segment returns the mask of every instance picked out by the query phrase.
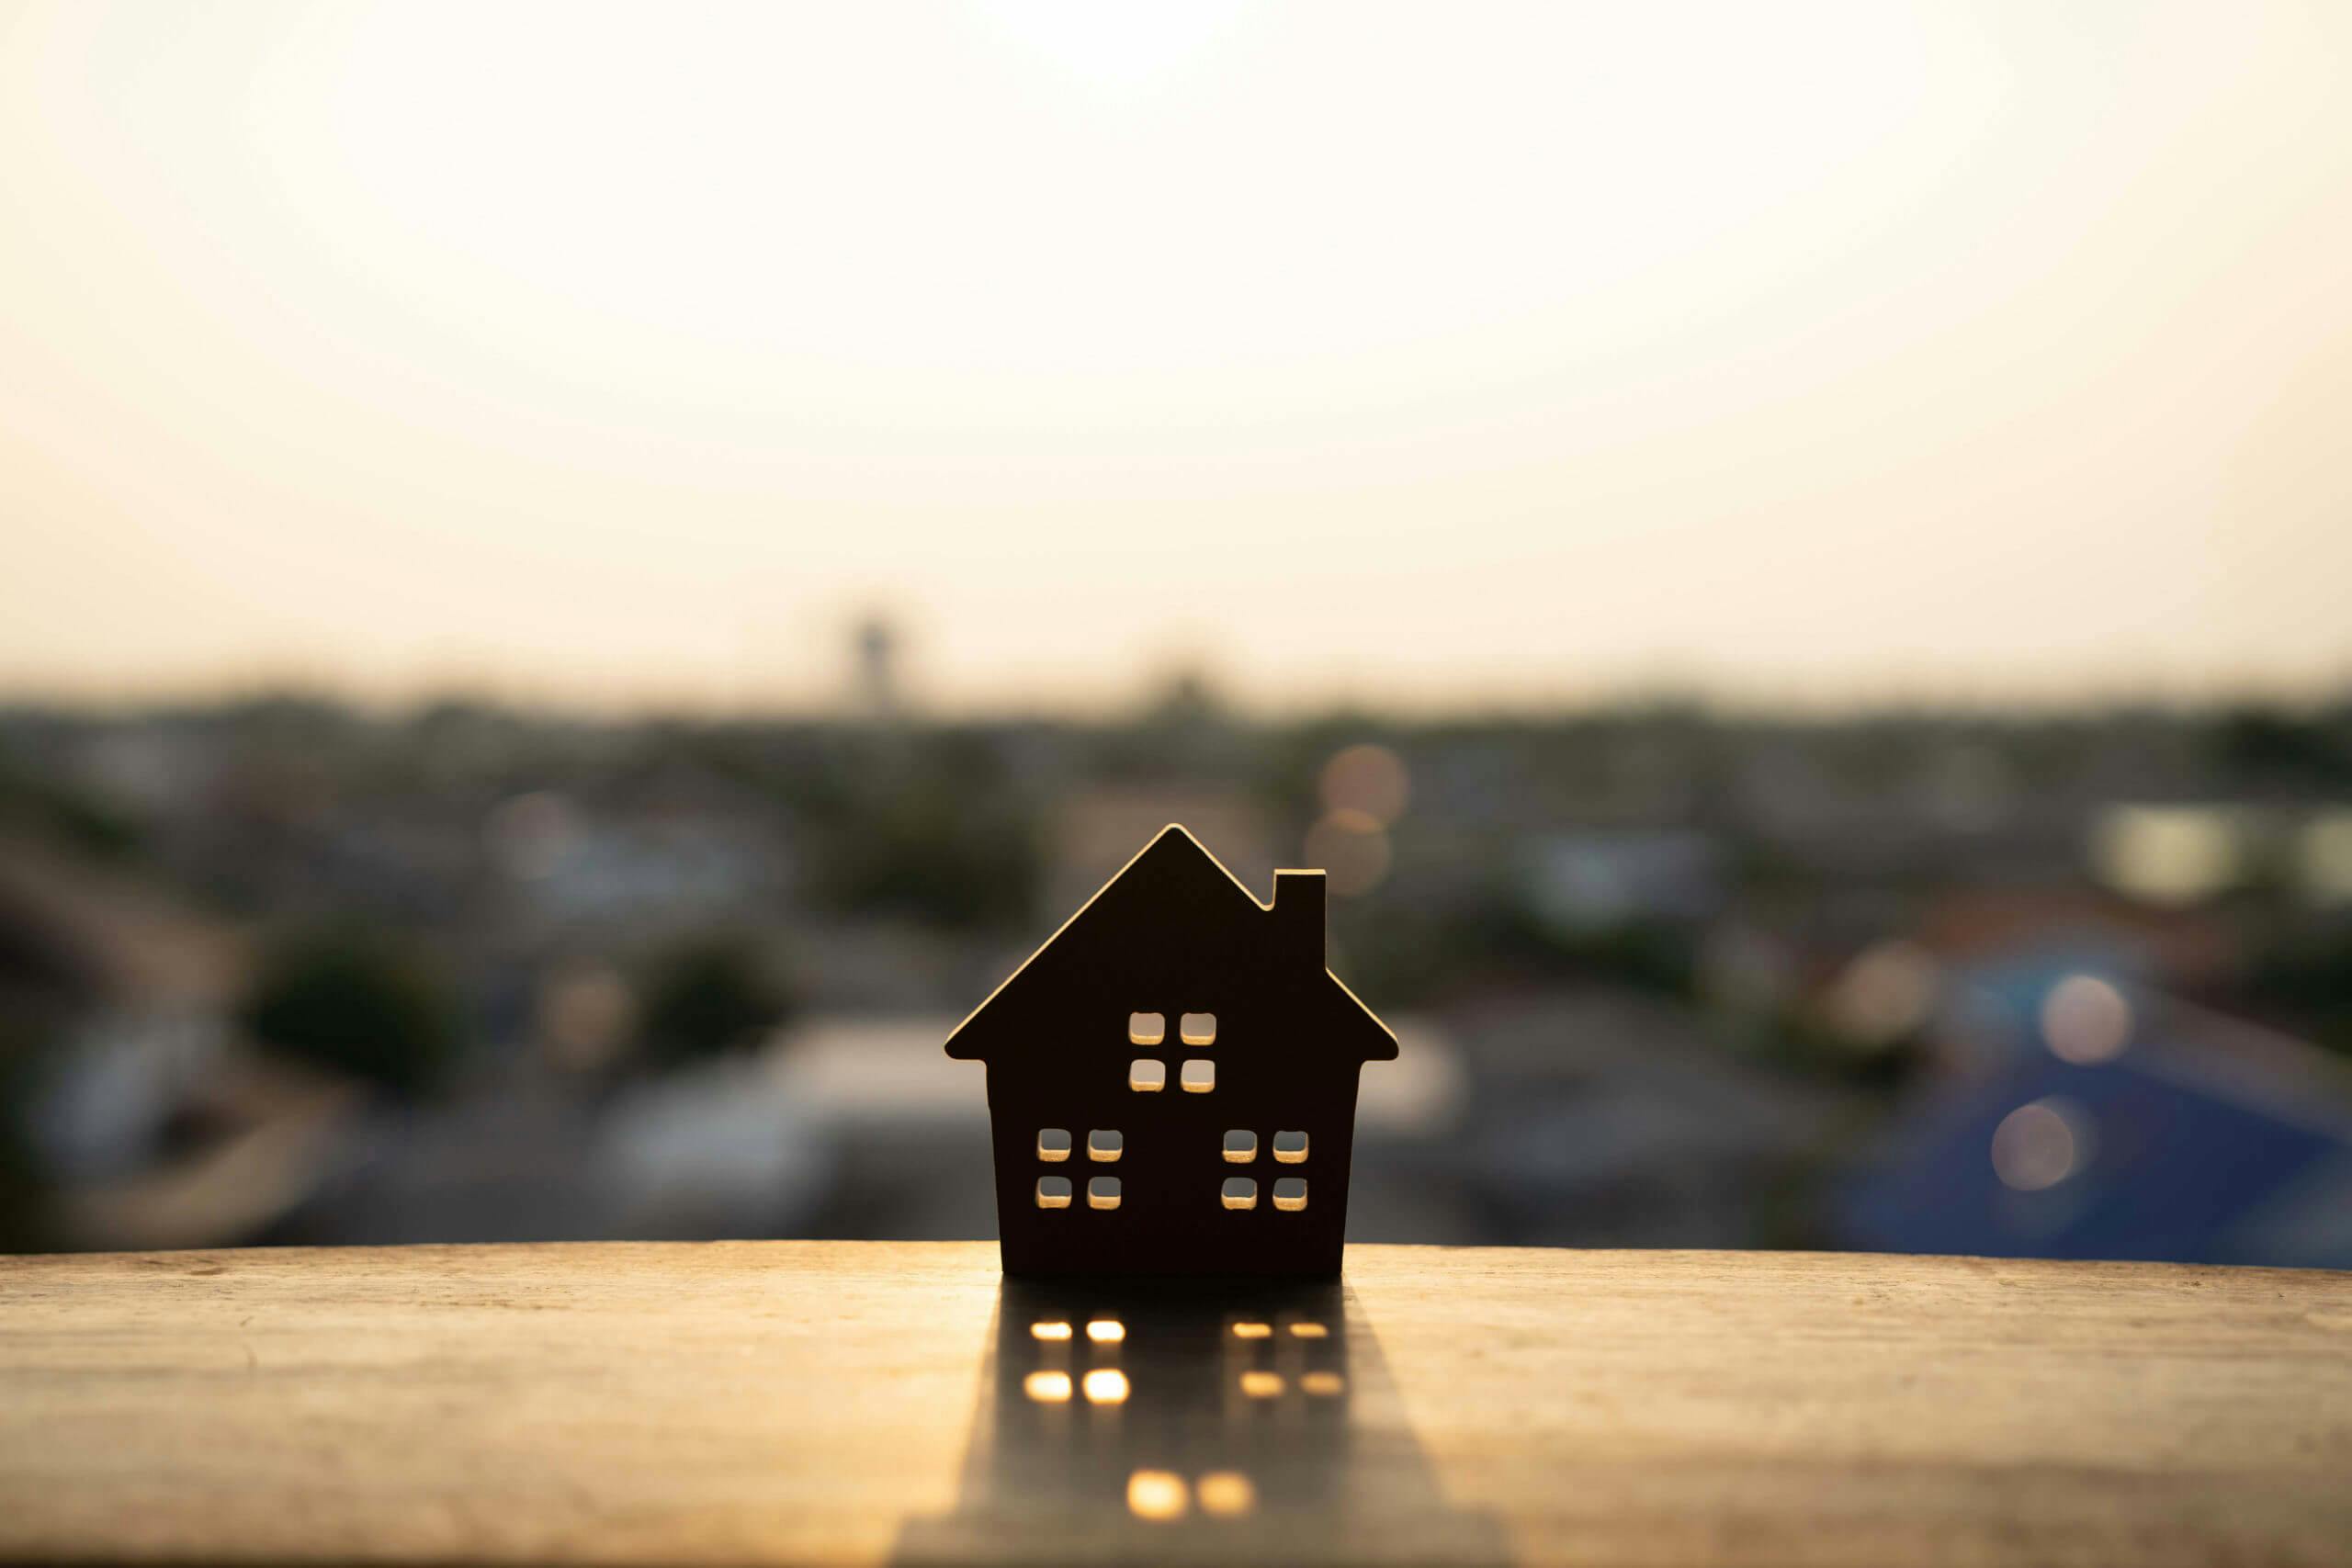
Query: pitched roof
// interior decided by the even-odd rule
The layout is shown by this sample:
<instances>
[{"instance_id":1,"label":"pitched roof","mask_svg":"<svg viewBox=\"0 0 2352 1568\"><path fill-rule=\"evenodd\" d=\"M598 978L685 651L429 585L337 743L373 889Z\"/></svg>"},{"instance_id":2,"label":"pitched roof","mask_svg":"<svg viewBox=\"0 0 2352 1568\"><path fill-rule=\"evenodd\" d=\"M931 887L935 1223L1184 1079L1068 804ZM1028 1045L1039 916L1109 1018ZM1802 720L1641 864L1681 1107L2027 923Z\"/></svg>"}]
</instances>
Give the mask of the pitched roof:
<instances>
[{"instance_id":1,"label":"pitched roof","mask_svg":"<svg viewBox=\"0 0 2352 1568\"><path fill-rule=\"evenodd\" d=\"M987 1055L973 1038L976 1025L1002 1001L1072 976L1055 974L1060 954L1069 954L1074 964L1103 955L1099 950L1133 944L1138 936L1163 935L1149 957L1168 965L1215 961L1216 955L1256 958L1252 967L1262 966L1268 927L1251 922L1272 920L1272 906L1258 899L1181 824L1169 824L1144 847L956 1028L945 1045L949 1056L975 1060ZM1394 1060L1396 1051L1393 1033L1325 966L1321 971L1343 1016L1364 1025L1360 1060ZM1323 933L1318 901L1315 934L1317 964L1321 966Z\"/></svg>"}]
</instances>

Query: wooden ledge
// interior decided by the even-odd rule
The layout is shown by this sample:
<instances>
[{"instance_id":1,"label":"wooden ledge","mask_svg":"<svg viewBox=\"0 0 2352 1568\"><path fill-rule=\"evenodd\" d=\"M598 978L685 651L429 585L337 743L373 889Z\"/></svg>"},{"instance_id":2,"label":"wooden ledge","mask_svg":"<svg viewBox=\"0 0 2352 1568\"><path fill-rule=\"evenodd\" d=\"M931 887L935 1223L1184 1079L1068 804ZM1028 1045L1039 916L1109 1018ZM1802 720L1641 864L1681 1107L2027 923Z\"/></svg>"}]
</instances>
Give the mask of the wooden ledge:
<instances>
[{"instance_id":1,"label":"wooden ledge","mask_svg":"<svg viewBox=\"0 0 2352 1568\"><path fill-rule=\"evenodd\" d=\"M2352 1562L2352 1274L1849 1256L1351 1247L1340 1287L1176 1299L1001 1283L992 1245L750 1243L252 1251L0 1258L0 1552L16 1559L727 1562L1341 1560L1620 1562Z\"/></svg>"}]
</instances>

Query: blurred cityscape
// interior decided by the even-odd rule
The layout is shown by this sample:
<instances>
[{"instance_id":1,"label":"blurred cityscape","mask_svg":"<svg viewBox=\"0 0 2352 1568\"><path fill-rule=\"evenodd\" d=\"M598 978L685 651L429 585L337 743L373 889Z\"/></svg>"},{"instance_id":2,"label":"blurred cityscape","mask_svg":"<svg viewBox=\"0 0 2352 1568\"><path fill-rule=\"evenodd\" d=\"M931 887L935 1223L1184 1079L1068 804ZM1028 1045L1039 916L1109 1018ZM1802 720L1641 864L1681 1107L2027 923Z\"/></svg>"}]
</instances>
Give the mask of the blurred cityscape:
<instances>
[{"instance_id":1,"label":"blurred cityscape","mask_svg":"<svg viewBox=\"0 0 2352 1568\"><path fill-rule=\"evenodd\" d=\"M929 721L901 697L885 627L861 633L842 707L820 718L599 720L454 701L396 714L288 696L140 711L0 710L0 1245L14 1249L696 1236L985 1237L994 1233L981 1073L940 1054L951 1027L1163 823L1184 822L1262 897L1277 864L1329 870L1332 965L1401 1035L1402 1059L1364 1072L1351 1236L1370 1241L1879 1249L2352 1267L2352 705L1760 719L1672 702L1546 716L1248 716L1183 678L1121 720Z\"/></svg>"}]
</instances>

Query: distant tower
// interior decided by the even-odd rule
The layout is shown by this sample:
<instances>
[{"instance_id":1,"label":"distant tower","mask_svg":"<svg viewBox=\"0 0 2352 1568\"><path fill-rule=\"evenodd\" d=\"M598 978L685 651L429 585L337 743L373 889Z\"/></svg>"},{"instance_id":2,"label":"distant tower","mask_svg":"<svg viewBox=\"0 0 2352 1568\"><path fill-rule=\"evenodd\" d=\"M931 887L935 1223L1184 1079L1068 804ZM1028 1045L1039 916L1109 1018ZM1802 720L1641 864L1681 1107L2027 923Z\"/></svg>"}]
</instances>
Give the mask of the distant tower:
<instances>
[{"instance_id":1,"label":"distant tower","mask_svg":"<svg viewBox=\"0 0 2352 1568\"><path fill-rule=\"evenodd\" d=\"M855 630L851 708L854 716L869 722L883 723L898 718L902 708L897 675L898 635L888 621L877 614L862 620Z\"/></svg>"}]
</instances>

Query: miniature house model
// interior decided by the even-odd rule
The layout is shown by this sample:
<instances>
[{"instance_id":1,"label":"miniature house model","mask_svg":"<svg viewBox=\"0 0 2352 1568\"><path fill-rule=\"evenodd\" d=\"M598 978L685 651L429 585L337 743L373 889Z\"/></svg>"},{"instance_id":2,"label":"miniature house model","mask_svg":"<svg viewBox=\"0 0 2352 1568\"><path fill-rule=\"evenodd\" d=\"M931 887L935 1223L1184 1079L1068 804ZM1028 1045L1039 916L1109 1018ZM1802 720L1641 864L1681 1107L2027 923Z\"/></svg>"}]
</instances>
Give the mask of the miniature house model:
<instances>
[{"instance_id":1,"label":"miniature house model","mask_svg":"<svg viewBox=\"0 0 2352 1568\"><path fill-rule=\"evenodd\" d=\"M1363 1061L1395 1059L1395 1038L1326 967L1324 873L1278 870L1272 906L1261 905L1181 826L1166 828L952 1034L947 1055L986 1063L1003 1267L1011 1274L1337 1274L1341 1256L1359 1069Z\"/></svg>"}]
</instances>

